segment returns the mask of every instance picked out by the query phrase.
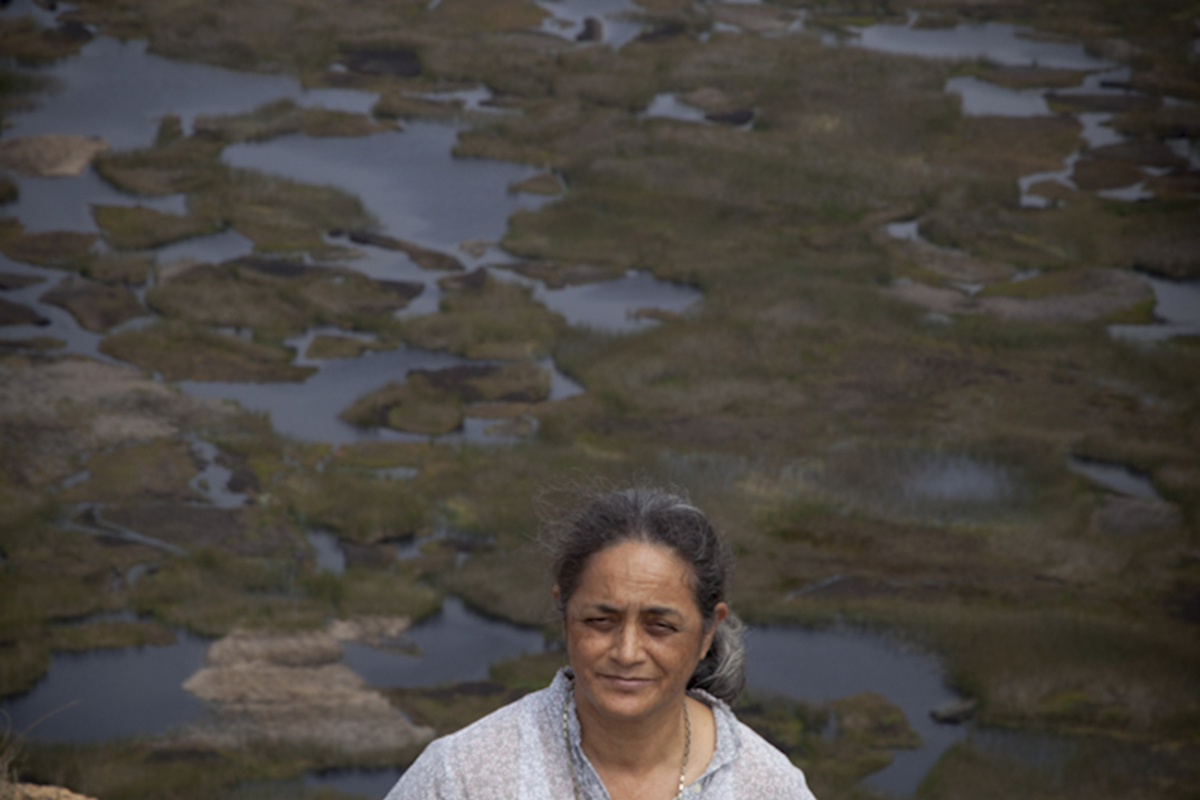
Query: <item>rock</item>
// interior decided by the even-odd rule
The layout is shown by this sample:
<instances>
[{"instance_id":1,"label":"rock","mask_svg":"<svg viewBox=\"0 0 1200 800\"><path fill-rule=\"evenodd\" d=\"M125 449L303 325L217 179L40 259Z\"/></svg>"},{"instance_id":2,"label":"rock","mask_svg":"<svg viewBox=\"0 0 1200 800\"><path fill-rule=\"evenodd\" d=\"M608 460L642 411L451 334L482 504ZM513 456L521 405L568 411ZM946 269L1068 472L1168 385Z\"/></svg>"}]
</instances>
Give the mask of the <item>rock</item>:
<instances>
[{"instance_id":1,"label":"rock","mask_svg":"<svg viewBox=\"0 0 1200 800\"><path fill-rule=\"evenodd\" d=\"M978 701L973 699L962 699L946 703L929 711L931 719L940 724L960 724L972 718L978 706Z\"/></svg>"},{"instance_id":2,"label":"rock","mask_svg":"<svg viewBox=\"0 0 1200 800\"><path fill-rule=\"evenodd\" d=\"M71 276L66 278L56 287L40 296L40 301L64 308L72 314L84 329L96 332L105 332L127 320L148 314L132 291L125 287L100 284L80 277Z\"/></svg>"},{"instance_id":3,"label":"rock","mask_svg":"<svg viewBox=\"0 0 1200 800\"><path fill-rule=\"evenodd\" d=\"M31 177L67 177L80 175L89 166L96 155L109 149L109 143L100 137L65 134L44 134L36 136L14 138L0 141L0 164Z\"/></svg>"},{"instance_id":4,"label":"rock","mask_svg":"<svg viewBox=\"0 0 1200 800\"><path fill-rule=\"evenodd\" d=\"M594 17L587 17L584 22L583 28L579 34L575 37L576 41L583 42L598 42L603 40L603 26L600 20Z\"/></svg>"},{"instance_id":5,"label":"rock","mask_svg":"<svg viewBox=\"0 0 1200 800\"><path fill-rule=\"evenodd\" d=\"M0 298L0 326L13 325L29 325L46 326L50 324L50 320L42 316L27 305L16 303Z\"/></svg>"},{"instance_id":6,"label":"rock","mask_svg":"<svg viewBox=\"0 0 1200 800\"><path fill-rule=\"evenodd\" d=\"M465 270L464 266L456 258L443 253L425 248L400 239L368 231L350 231L348 235L352 242L403 252L421 268L430 270L453 271Z\"/></svg>"}]
</instances>

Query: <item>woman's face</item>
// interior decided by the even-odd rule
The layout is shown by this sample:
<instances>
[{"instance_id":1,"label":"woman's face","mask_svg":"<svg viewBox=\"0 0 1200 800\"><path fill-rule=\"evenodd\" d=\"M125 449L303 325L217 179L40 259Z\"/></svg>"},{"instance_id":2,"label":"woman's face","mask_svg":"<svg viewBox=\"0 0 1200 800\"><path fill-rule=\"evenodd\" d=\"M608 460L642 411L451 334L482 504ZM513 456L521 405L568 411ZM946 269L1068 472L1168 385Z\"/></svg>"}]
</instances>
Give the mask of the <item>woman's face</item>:
<instances>
[{"instance_id":1,"label":"woman's face","mask_svg":"<svg viewBox=\"0 0 1200 800\"><path fill-rule=\"evenodd\" d=\"M566 607L564 630L570 663L575 674L576 700L582 718L595 713L612 719L635 721L678 706L691 674L709 648L715 624L707 628L690 588L691 568L668 547L628 540L592 554ZM714 622L719 622L728 613L724 602L714 610Z\"/></svg>"}]
</instances>

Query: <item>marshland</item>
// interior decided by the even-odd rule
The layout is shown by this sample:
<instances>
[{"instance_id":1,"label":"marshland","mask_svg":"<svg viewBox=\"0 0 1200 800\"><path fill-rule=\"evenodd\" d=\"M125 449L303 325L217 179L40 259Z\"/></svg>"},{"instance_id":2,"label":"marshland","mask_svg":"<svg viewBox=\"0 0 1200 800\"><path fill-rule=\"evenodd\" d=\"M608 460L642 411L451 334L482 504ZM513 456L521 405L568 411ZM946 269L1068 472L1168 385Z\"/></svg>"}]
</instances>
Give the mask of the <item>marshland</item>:
<instances>
[{"instance_id":1,"label":"marshland","mask_svg":"<svg viewBox=\"0 0 1200 800\"><path fill-rule=\"evenodd\" d=\"M564 660L537 528L576 484L637 478L684 488L727 534L739 555L731 605L750 623L750 690L737 712L804 769L818 798L1195 797L1200 776L1200 8L1181 2L898 0L262 0L246 3L181 0L13 0L0 11L0 496L0 779L58 785L100 800L381 797L432 736L453 730L545 683Z\"/></svg>"}]
</instances>

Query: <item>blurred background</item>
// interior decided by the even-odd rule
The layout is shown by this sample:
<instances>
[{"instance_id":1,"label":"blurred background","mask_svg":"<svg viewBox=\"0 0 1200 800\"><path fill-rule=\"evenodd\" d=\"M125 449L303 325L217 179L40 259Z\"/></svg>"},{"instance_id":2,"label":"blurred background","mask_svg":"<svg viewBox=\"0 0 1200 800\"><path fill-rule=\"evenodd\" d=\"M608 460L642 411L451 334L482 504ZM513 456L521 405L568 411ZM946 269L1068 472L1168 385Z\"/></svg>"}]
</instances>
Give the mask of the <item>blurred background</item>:
<instances>
[{"instance_id":1,"label":"blurred background","mask_svg":"<svg viewBox=\"0 0 1200 800\"><path fill-rule=\"evenodd\" d=\"M731 604L749 623L749 691L736 712L804 769L818 798L1195 798L1200 775L1200 5L1179 1L685 0L10 0L0 12L0 710L2 779L61 785L94 798L381 798L425 744L546 683L564 660L538 530L586 487L640 480L682 489L726 532L740 558Z\"/></svg>"}]
</instances>

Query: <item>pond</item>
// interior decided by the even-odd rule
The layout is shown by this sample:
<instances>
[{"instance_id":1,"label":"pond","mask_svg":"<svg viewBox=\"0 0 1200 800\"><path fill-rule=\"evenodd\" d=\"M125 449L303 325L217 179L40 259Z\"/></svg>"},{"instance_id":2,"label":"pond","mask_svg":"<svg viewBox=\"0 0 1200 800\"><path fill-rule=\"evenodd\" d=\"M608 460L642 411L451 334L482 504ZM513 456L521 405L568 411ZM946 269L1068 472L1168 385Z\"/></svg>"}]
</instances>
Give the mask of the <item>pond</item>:
<instances>
[{"instance_id":1,"label":"pond","mask_svg":"<svg viewBox=\"0 0 1200 800\"><path fill-rule=\"evenodd\" d=\"M183 690L182 683L202 665L209 640L184 632L177 632L177 644L94 650L81 653L55 653L47 673L29 692L0 701L0 712L7 716L13 732L25 732L33 740L85 742L157 734L203 718L207 711L204 703Z\"/></svg>"},{"instance_id":2,"label":"pond","mask_svg":"<svg viewBox=\"0 0 1200 800\"><path fill-rule=\"evenodd\" d=\"M920 749L895 752L893 764L868 779L872 786L905 797L946 747L963 736L964 728L939 726L930 721L928 711L957 697L944 686L938 661L930 656L907 650L888 638L852 631L816 631L767 627L750 629L747 636L749 688L777 692L816 704L864 691L878 692L899 706L923 740ZM0 710L10 715L14 731L28 731L34 740L83 742L160 733L205 718L206 705L182 689L182 684L202 665L209 640L180 631L176 645L136 647L54 655L49 672L31 691L0 703ZM482 616L450 596L439 613L413 626L404 638L419 654L383 650L355 643L344 643L345 663L372 685L412 687L487 679L489 665L524 654L542 652L548 645L541 632ZM396 770L372 773L342 772L313 777L311 781L341 786L373 786L372 781L394 784Z\"/></svg>"}]
</instances>

